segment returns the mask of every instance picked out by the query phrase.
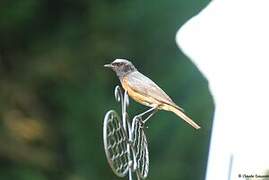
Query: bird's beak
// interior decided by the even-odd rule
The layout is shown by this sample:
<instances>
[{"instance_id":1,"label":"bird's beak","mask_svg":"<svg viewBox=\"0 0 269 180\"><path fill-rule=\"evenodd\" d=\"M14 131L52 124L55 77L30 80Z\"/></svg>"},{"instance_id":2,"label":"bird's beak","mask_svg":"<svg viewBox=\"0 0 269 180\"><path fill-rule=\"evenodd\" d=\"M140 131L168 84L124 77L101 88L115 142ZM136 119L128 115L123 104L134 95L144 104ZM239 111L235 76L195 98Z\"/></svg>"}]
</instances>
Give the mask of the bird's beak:
<instances>
[{"instance_id":1,"label":"bird's beak","mask_svg":"<svg viewBox=\"0 0 269 180\"><path fill-rule=\"evenodd\" d=\"M111 68L113 68L113 65L111 64L105 64L104 67Z\"/></svg>"}]
</instances>

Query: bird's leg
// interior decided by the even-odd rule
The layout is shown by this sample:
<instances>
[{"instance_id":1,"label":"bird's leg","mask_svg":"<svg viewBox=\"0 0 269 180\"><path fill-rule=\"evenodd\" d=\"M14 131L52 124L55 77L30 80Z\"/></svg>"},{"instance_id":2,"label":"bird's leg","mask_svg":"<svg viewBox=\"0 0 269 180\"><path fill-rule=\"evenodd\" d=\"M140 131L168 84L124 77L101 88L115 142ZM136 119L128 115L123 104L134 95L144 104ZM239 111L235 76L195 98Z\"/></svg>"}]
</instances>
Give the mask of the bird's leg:
<instances>
[{"instance_id":1,"label":"bird's leg","mask_svg":"<svg viewBox=\"0 0 269 180\"><path fill-rule=\"evenodd\" d=\"M141 117L150 112L154 110L155 109L157 108L153 107L144 112L138 115L137 116L137 117Z\"/></svg>"},{"instance_id":2,"label":"bird's leg","mask_svg":"<svg viewBox=\"0 0 269 180\"><path fill-rule=\"evenodd\" d=\"M148 110L140 114L135 116L135 118L138 118L142 124L145 124L157 111L158 110L157 107L153 107ZM147 114L150 113L147 117L147 119L146 117L144 121L142 118L145 114Z\"/></svg>"},{"instance_id":3,"label":"bird's leg","mask_svg":"<svg viewBox=\"0 0 269 180\"><path fill-rule=\"evenodd\" d=\"M157 108L154 108L150 115L148 115L148 117L144 120L142 121L144 125L145 124L158 110Z\"/></svg>"}]
</instances>

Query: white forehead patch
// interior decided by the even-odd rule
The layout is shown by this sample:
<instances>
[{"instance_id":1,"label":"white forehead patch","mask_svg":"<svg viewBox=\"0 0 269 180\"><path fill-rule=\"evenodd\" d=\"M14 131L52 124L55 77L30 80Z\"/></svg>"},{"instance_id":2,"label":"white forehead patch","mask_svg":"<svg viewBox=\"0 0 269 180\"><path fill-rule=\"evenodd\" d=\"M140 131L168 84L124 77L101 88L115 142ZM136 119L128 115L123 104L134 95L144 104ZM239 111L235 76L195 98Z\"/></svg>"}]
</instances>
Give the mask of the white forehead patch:
<instances>
[{"instance_id":1,"label":"white forehead patch","mask_svg":"<svg viewBox=\"0 0 269 180\"><path fill-rule=\"evenodd\" d=\"M117 59L112 62L114 63L129 63L131 62L125 59Z\"/></svg>"}]
</instances>

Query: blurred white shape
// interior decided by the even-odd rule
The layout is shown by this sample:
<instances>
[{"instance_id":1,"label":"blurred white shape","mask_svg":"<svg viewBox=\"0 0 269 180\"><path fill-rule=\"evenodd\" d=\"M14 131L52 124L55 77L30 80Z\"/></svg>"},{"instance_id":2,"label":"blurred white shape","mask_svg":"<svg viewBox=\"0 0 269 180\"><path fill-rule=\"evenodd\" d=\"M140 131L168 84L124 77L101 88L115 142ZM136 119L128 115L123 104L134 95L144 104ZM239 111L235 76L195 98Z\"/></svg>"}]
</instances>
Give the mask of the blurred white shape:
<instances>
[{"instance_id":1,"label":"blurred white shape","mask_svg":"<svg viewBox=\"0 0 269 180\"><path fill-rule=\"evenodd\" d=\"M187 22L178 32L176 36L176 40L178 45L186 55L190 57L208 80L216 105L207 171L206 180L229 180L229 170L231 155L233 158L231 180L240 179L238 174L260 173L269 168L269 70L269 0L215 0L210 3L202 12Z\"/></svg>"}]
</instances>

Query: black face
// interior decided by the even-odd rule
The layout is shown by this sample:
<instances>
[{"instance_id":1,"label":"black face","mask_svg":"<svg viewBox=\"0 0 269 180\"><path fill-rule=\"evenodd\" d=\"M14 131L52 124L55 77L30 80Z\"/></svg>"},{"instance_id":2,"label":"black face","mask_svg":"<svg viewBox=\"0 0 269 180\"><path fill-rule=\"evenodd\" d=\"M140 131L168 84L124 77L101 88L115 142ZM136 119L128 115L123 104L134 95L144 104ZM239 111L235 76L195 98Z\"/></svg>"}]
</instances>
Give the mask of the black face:
<instances>
[{"instance_id":1,"label":"black face","mask_svg":"<svg viewBox=\"0 0 269 180\"><path fill-rule=\"evenodd\" d=\"M124 62L113 62L110 64L114 67L118 67L119 68L124 66L128 66L128 63Z\"/></svg>"},{"instance_id":2,"label":"black face","mask_svg":"<svg viewBox=\"0 0 269 180\"><path fill-rule=\"evenodd\" d=\"M113 69L119 77L121 77L127 74L136 70L136 69L133 64L129 61L122 59L116 59L116 60L111 63L112 64L105 65L105 67L109 67Z\"/></svg>"}]
</instances>

